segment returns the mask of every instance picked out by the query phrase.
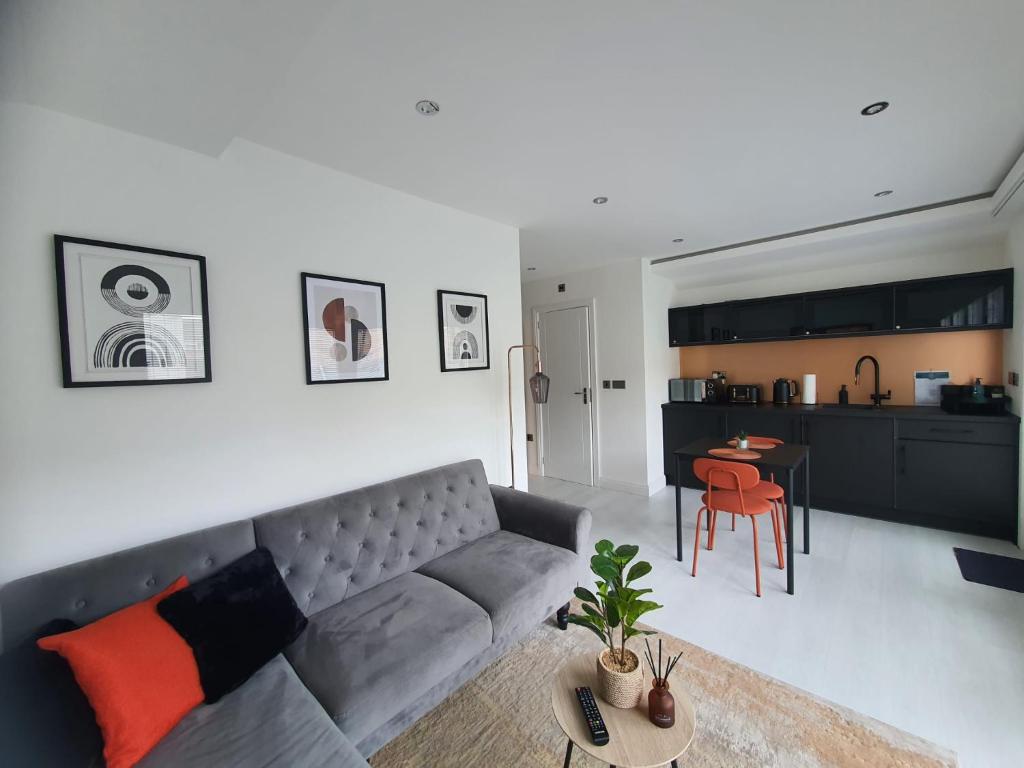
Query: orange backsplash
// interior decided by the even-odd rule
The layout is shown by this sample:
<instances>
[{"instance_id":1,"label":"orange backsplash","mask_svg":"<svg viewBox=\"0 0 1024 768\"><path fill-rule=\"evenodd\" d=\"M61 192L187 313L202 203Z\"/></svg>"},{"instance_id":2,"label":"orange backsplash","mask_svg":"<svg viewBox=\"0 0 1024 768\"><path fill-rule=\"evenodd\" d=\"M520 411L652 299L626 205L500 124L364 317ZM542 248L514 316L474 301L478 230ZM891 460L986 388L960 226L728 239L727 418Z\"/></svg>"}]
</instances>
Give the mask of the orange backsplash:
<instances>
[{"instance_id":1,"label":"orange backsplash","mask_svg":"<svg viewBox=\"0 0 1024 768\"><path fill-rule=\"evenodd\" d=\"M968 384L979 376L985 384L1000 384L1003 377L1003 330L924 333L886 336L745 343L732 345L687 347L680 348L680 377L705 379L715 370L725 370L729 384L761 384L763 401L772 400L772 382L777 378L795 379L802 390L802 376L806 373L817 374L817 403L837 402L840 385L846 383L851 403L869 403L873 385L873 365L864 363L860 386L854 386L854 366L860 355L871 354L877 358L881 367L881 391L892 390L892 404L914 405L914 371L949 370L952 384Z\"/></svg>"}]
</instances>

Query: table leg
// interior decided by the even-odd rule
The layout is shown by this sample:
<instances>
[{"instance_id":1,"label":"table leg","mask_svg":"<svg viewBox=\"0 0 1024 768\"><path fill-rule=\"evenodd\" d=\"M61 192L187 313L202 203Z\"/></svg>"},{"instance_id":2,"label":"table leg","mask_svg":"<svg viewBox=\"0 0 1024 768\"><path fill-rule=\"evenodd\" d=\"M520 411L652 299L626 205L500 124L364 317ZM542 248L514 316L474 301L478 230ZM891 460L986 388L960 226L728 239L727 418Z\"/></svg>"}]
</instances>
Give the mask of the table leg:
<instances>
[{"instance_id":1,"label":"table leg","mask_svg":"<svg viewBox=\"0 0 1024 768\"><path fill-rule=\"evenodd\" d=\"M804 464L805 481L804 488L803 534L804 550L804 554L810 554L810 528L809 515L810 475L809 462L810 460L809 455L805 457Z\"/></svg>"},{"instance_id":2,"label":"table leg","mask_svg":"<svg viewBox=\"0 0 1024 768\"><path fill-rule=\"evenodd\" d=\"M569 768L570 764L574 745L571 739L568 741L564 761L563 768Z\"/></svg>"},{"instance_id":3,"label":"table leg","mask_svg":"<svg viewBox=\"0 0 1024 768\"><path fill-rule=\"evenodd\" d=\"M674 459L675 465L675 518L676 532L677 554L677 561L682 561L682 539L681 506L681 491L680 478L681 470L680 463L680 458L677 454ZM696 535L699 537L699 530Z\"/></svg>"},{"instance_id":4,"label":"table leg","mask_svg":"<svg viewBox=\"0 0 1024 768\"><path fill-rule=\"evenodd\" d=\"M793 502L795 481L793 468L789 468L788 473L788 481L785 488L786 506L789 512L786 520L787 590L790 595L794 594L795 588L794 565L794 542L793 531L794 507Z\"/></svg>"}]
</instances>

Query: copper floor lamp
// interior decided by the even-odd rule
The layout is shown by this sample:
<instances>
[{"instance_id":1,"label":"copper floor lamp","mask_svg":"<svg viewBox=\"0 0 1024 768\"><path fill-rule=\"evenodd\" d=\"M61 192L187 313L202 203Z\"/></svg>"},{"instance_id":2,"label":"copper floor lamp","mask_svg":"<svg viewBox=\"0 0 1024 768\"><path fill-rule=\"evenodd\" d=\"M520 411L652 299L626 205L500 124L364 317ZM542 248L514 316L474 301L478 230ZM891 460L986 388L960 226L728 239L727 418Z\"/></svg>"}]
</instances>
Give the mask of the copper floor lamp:
<instances>
[{"instance_id":1,"label":"copper floor lamp","mask_svg":"<svg viewBox=\"0 0 1024 768\"><path fill-rule=\"evenodd\" d=\"M535 371L528 381L534 404L545 404L548 399L550 380L542 371L540 351L537 346L530 344L512 345L508 350L508 397L510 441L511 487L514 487L514 447L511 354L514 349L530 349L534 351Z\"/></svg>"}]
</instances>

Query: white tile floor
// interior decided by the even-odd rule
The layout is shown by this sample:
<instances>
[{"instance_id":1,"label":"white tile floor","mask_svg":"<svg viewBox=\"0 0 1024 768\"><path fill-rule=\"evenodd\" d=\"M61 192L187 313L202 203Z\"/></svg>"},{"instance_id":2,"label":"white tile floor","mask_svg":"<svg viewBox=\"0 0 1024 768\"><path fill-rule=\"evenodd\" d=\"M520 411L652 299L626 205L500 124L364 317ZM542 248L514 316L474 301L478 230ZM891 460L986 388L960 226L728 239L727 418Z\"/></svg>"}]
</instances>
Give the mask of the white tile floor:
<instances>
[{"instance_id":1,"label":"white tile floor","mask_svg":"<svg viewBox=\"0 0 1024 768\"><path fill-rule=\"evenodd\" d=\"M956 750L963 768L1017 768L1024 764L1024 594L968 583L961 578L952 551L953 545L1016 556L1022 553L1011 543L812 510L812 554L796 554L796 595L785 594L785 572L777 570L769 523L761 527L763 598L755 597L750 523L731 533L728 518L720 517L715 551L701 550L697 579L690 572L698 493L683 490L684 562L675 561L673 490L666 489L650 499L533 476L530 491L590 508L594 516L594 538L637 544L654 567L649 583L664 608L646 617L651 625L801 688ZM794 522L798 551L801 547L799 516Z\"/></svg>"}]
</instances>

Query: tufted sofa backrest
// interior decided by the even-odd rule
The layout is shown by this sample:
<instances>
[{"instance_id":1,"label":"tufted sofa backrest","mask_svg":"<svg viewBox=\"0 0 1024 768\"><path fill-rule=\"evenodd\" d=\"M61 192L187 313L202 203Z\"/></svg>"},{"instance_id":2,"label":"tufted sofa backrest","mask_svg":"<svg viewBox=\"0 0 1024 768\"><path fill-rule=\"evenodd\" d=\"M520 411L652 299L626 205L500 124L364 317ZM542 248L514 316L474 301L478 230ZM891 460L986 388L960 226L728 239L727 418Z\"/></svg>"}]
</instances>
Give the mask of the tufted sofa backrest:
<instances>
[{"instance_id":1,"label":"tufted sofa backrest","mask_svg":"<svg viewBox=\"0 0 1024 768\"><path fill-rule=\"evenodd\" d=\"M309 615L315 613L380 583L415 569L435 558L500 528L498 518L482 463L478 459L441 467L266 514L254 519L257 542L270 550L298 606Z\"/></svg>"},{"instance_id":2,"label":"tufted sofa backrest","mask_svg":"<svg viewBox=\"0 0 1024 768\"><path fill-rule=\"evenodd\" d=\"M20 643L52 619L65 618L84 625L133 603L150 598L183 574L193 582L212 574L225 565L256 548L252 520L242 520L122 551L26 577L6 584L0 590L0 651Z\"/></svg>"}]
</instances>

